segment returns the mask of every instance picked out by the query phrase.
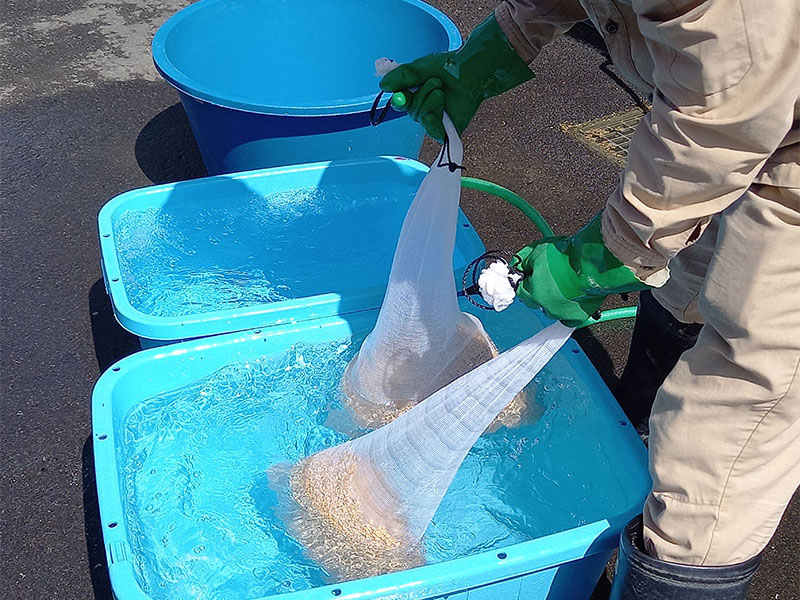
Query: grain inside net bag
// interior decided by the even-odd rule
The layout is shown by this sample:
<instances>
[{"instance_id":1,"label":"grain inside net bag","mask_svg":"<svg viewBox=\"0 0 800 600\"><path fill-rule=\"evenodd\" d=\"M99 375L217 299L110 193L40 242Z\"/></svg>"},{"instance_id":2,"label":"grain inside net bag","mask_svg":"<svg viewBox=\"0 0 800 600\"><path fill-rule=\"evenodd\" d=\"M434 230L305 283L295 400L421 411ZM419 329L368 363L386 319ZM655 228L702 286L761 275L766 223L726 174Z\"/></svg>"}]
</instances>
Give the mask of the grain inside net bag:
<instances>
[{"instance_id":1,"label":"grain inside net bag","mask_svg":"<svg viewBox=\"0 0 800 600\"><path fill-rule=\"evenodd\" d=\"M434 392L498 354L496 347L477 318L461 311L458 304L452 260L455 243L461 187L462 144L453 124L445 113L443 121L447 135L443 148L424 179L407 213L396 248L386 294L375 326L346 370L342 382L342 393L358 424L369 429L386 424ZM498 422L513 426L521 420L526 409L525 395L521 393L499 416Z\"/></svg>"},{"instance_id":2,"label":"grain inside net bag","mask_svg":"<svg viewBox=\"0 0 800 600\"><path fill-rule=\"evenodd\" d=\"M422 537L456 472L474 443L496 417L534 377L571 335L572 329L556 322L513 348L486 362L436 392L382 428L310 456L270 477L273 482L279 479L283 495L290 496L281 515L293 536L303 545L307 554L327 570L334 581L342 581L410 568L425 563Z\"/></svg>"}]
</instances>

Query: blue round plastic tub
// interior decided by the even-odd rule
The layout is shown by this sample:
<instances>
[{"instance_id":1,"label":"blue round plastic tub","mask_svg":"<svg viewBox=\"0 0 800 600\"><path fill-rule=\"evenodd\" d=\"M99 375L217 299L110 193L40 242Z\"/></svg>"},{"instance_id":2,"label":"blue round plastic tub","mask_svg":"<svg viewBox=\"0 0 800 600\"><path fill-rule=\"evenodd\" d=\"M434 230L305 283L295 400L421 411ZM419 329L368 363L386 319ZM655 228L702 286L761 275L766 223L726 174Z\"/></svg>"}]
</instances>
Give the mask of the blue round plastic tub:
<instances>
[{"instance_id":1,"label":"blue round plastic tub","mask_svg":"<svg viewBox=\"0 0 800 600\"><path fill-rule=\"evenodd\" d=\"M217 174L282 165L381 155L418 156L423 138L423 129L402 113L390 110L383 124L375 128L369 124L370 109L379 89L373 61L385 56L404 63L424 54L458 48L462 41L456 26L441 12L418 0L203 0L178 12L157 31L152 46L155 65L164 78L177 89L209 172Z\"/></svg>"}]
</instances>

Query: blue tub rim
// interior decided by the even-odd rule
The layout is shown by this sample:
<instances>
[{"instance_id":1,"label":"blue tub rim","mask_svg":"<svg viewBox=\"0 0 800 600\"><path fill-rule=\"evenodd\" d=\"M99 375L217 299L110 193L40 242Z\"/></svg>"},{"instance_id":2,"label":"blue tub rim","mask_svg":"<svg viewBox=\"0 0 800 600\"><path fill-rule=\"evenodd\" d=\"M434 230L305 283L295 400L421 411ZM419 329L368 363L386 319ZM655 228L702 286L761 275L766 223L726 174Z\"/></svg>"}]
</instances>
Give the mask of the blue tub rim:
<instances>
[{"instance_id":1,"label":"blue tub rim","mask_svg":"<svg viewBox=\"0 0 800 600\"><path fill-rule=\"evenodd\" d=\"M372 309L379 308L385 291L385 284L363 289L358 293L350 293L346 299L359 308L349 311L341 310L343 297L337 293L323 293L272 303L251 305L246 307L203 312L180 316L155 316L138 310L129 299L116 250L116 239L114 229L114 215L118 208L138 196L170 192L179 186L184 188L199 187L227 180L241 181L309 171L355 167L392 161L423 174L429 171L428 166L416 160L398 156L379 156L375 157L316 162L259 169L136 188L116 195L100 209L97 219L102 277L116 319L123 328L137 336L160 344L255 328L278 325ZM481 256L485 251L485 247L463 211L459 208L457 245L466 256Z\"/></svg>"},{"instance_id":2,"label":"blue tub rim","mask_svg":"<svg viewBox=\"0 0 800 600\"><path fill-rule=\"evenodd\" d=\"M265 105L229 96L224 96L221 92L210 90L182 72L170 59L166 51L166 41L170 34L181 21L194 13L211 5L224 2L227 0L201 0L180 10L169 18L157 31L153 39L151 46L154 65L159 74L176 89L196 100L209 103L219 107L266 115L311 117L336 116L358 113L368 113L379 91L376 78L375 93L353 98L346 104L324 104L316 106ZM413 6L427 13L435 19L444 29L449 41L449 52L458 48L462 45L462 37L457 27L446 14L421 0L396 0ZM387 94L379 103L378 108L385 106L390 99Z\"/></svg>"},{"instance_id":3,"label":"blue tub rim","mask_svg":"<svg viewBox=\"0 0 800 600\"><path fill-rule=\"evenodd\" d=\"M252 600L305 600L336 597L340 600L384 600L388 594L397 600L411 600L422 597L449 595L490 584L504 579L548 570L601 553L609 553L618 546L619 534L625 524L641 512L641 505L635 503L621 513L531 540L413 569L286 593L260 597ZM96 484L103 539L113 593L118 600L153 600L139 585L130 559L128 542L129 534L119 493L120 475L116 458L116 441L112 397L117 380L129 371L154 358L169 356L191 356L219 346L234 346L249 342L257 343L279 335L286 335L296 342L302 342L313 331L330 327L349 327L348 321L339 317L329 317L314 323L302 323L258 330L241 331L137 352L118 361L101 375L92 391L92 437ZM573 338L558 352L570 354L571 364L580 375L600 385L605 392L597 396L625 431L625 442L631 450L630 460L646 473L646 450L597 372ZM543 327L550 322L545 316L537 315Z\"/></svg>"}]
</instances>

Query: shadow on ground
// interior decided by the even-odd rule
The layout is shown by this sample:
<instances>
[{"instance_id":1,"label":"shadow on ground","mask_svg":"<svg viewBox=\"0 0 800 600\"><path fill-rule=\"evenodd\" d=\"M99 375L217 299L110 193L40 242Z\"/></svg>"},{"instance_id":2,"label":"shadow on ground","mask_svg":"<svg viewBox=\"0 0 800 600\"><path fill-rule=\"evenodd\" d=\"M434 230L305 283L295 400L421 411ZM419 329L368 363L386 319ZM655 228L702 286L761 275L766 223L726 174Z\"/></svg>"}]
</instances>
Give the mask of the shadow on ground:
<instances>
[{"instance_id":1,"label":"shadow on ground","mask_svg":"<svg viewBox=\"0 0 800 600\"><path fill-rule=\"evenodd\" d=\"M207 172L184 110L181 104L177 103L157 114L142 128L136 140L135 147L136 160L143 173L155 184L165 183L197 178L206 176Z\"/></svg>"},{"instance_id":2,"label":"shadow on ground","mask_svg":"<svg viewBox=\"0 0 800 600\"><path fill-rule=\"evenodd\" d=\"M104 544L103 540L99 509L97 489L95 483L95 470L94 466L92 437L90 435L86 440L82 452L82 480L85 536L88 558L90 566L90 577L95 600L112 600L112 593Z\"/></svg>"},{"instance_id":3,"label":"shadow on ground","mask_svg":"<svg viewBox=\"0 0 800 600\"><path fill-rule=\"evenodd\" d=\"M123 329L116 320L110 300L106 292L102 277L92 285L88 295L91 328L94 344L95 354L100 371L103 372L114 363L123 358L141 349L138 337Z\"/></svg>"},{"instance_id":4,"label":"shadow on ground","mask_svg":"<svg viewBox=\"0 0 800 600\"><path fill-rule=\"evenodd\" d=\"M95 600L113 600L101 524L96 483L92 439L91 434L86 440L82 449L82 483L85 538L91 583ZM92 286L88 295L91 328L96 358L101 373L118 360L139 350L139 341L137 337L123 329L115 319L112 306L101 277Z\"/></svg>"},{"instance_id":5,"label":"shadow on ground","mask_svg":"<svg viewBox=\"0 0 800 600\"><path fill-rule=\"evenodd\" d=\"M585 22L579 23L572 27L566 35L596 50L605 60L597 67L619 87L619 88L625 92L638 107L645 111L649 110L643 95L624 80L616 70L606 47L605 42L602 37L590 23Z\"/></svg>"},{"instance_id":6,"label":"shadow on ground","mask_svg":"<svg viewBox=\"0 0 800 600\"><path fill-rule=\"evenodd\" d=\"M616 387L618 380L615 364L607 350L602 343L592 332L590 327L586 327L575 332L573 336L597 370L608 387L613 391Z\"/></svg>"},{"instance_id":7,"label":"shadow on ground","mask_svg":"<svg viewBox=\"0 0 800 600\"><path fill-rule=\"evenodd\" d=\"M611 589L611 581L606 573L604 572L599 581L592 595L589 600L606 600L609 596Z\"/></svg>"}]
</instances>

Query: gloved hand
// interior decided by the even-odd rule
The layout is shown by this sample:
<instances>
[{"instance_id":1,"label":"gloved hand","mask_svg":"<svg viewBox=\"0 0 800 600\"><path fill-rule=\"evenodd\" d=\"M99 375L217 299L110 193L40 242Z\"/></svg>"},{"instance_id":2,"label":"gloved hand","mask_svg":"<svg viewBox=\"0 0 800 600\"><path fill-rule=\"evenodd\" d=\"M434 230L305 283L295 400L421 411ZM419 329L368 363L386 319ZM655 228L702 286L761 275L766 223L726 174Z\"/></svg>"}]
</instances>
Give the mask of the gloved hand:
<instances>
[{"instance_id":1,"label":"gloved hand","mask_svg":"<svg viewBox=\"0 0 800 600\"><path fill-rule=\"evenodd\" d=\"M519 251L515 260L511 264L523 273L524 277L517 288L517 295L530 308L542 308L547 315L574 327L586 321L600 307L607 295L651 288L636 278L632 270L620 262L604 245L601 230L601 212L585 226L573 236L560 236L543 238Z\"/></svg>"},{"instance_id":2,"label":"gloved hand","mask_svg":"<svg viewBox=\"0 0 800 600\"><path fill-rule=\"evenodd\" d=\"M411 95L411 101L401 108L406 110L413 119L421 123L432 138L442 142L445 134L442 122L442 113L446 110L461 135L483 100L500 94L534 77L527 64L519 56L503 32L492 14L472 31L465 43L459 50L428 55L394 69L382 78L380 86L384 92L397 92L419 87Z\"/></svg>"}]
</instances>

